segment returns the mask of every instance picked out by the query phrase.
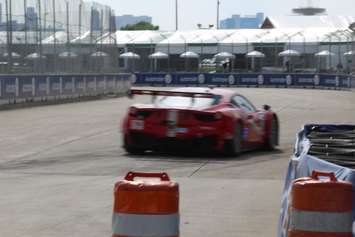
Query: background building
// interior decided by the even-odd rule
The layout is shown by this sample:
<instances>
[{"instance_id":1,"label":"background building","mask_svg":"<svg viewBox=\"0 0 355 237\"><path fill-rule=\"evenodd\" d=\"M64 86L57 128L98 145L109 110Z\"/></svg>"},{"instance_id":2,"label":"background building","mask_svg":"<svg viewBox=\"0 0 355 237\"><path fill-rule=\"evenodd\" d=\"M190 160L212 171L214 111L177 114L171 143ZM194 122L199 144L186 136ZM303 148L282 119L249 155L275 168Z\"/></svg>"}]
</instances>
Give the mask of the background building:
<instances>
[{"instance_id":1,"label":"background building","mask_svg":"<svg viewBox=\"0 0 355 237\"><path fill-rule=\"evenodd\" d=\"M116 23L117 29L122 29L120 28L124 27L128 25L132 25L135 24L139 22L143 22L152 23L152 17L148 16L139 16L127 15L123 15L121 16L117 16L116 19Z\"/></svg>"},{"instance_id":2,"label":"background building","mask_svg":"<svg viewBox=\"0 0 355 237\"><path fill-rule=\"evenodd\" d=\"M258 13L255 15L248 15L244 16L238 15L232 15L232 17L228 18L225 19L220 21L220 29L255 29L259 28L264 19L264 13Z\"/></svg>"}]
</instances>

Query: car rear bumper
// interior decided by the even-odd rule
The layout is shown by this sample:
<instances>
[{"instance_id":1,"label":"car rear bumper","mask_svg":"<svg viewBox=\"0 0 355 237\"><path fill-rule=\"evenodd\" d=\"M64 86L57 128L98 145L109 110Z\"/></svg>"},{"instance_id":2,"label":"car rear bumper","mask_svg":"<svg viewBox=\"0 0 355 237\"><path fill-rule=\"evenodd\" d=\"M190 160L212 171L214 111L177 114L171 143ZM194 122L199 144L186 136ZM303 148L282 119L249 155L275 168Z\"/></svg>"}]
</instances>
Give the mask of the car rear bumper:
<instances>
[{"instance_id":1,"label":"car rear bumper","mask_svg":"<svg viewBox=\"0 0 355 237\"><path fill-rule=\"evenodd\" d=\"M131 131L125 135L129 145L138 148L149 150L166 150L187 151L188 148L190 152L199 151L219 150L222 144L220 139L217 134L208 134L195 136L181 137L183 136L171 137L161 137L149 134L143 132Z\"/></svg>"}]
</instances>

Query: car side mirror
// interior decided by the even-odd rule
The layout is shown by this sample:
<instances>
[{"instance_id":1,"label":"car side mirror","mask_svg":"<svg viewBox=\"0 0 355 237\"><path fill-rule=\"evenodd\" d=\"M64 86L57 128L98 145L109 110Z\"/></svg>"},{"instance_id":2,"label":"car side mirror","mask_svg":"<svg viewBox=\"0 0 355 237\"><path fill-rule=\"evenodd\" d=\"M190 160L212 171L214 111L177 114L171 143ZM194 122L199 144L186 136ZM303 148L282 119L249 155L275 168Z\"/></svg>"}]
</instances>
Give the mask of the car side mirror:
<instances>
[{"instance_id":1,"label":"car side mirror","mask_svg":"<svg viewBox=\"0 0 355 237\"><path fill-rule=\"evenodd\" d=\"M268 105L264 105L263 108L264 110L269 111L271 108L272 107Z\"/></svg>"}]
</instances>

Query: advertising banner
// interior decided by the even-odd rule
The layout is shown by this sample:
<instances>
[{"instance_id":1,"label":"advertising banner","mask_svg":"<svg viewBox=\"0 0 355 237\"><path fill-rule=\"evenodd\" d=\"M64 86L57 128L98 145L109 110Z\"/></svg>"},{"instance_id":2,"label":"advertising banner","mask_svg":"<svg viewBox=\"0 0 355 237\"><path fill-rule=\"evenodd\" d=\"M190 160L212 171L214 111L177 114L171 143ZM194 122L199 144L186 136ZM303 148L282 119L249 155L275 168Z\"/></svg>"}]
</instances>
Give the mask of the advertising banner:
<instances>
[{"instance_id":1,"label":"advertising banner","mask_svg":"<svg viewBox=\"0 0 355 237\"><path fill-rule=\"evenodd\" d=\"M62 89L61 81L59 76L50 76L46 79L49 80L49 90L50 88L49 95L52 96L56 96L61 95Z\"/></svg>"},{"instance_id":2,"label":"advertising banner","mask_svg":"<svg viewBox=\"0 0 355 237\"><path fill-rule=\"evenodd\" d=\"M255 86L264 85L265 79L264 81L264 76L260 74L241 74L240 73L238 82L237 84L241 86Z\"/></svg>"},{"instance_id":3,"label":"advertising banner","mask_svg":"<svg viewBox=\"0 0 355 237\"><path fill-rule=\"evenodd\" d=\"M14 77L8 76L10 77L5 77L2 79L3 83L2 82L3 88L3 94L4 98L6 98L11 99L16 98L17 94L17 87L18 89L17 81Z\"/></svg>"},{"instance_id":4,"label":"advertising banner","mask_svg":"<svg viewBox=\"0 0 355 237\"><path fill-rule=\"evenodd\" d=\"M63 76L61 77L62 79L63 89L62 91L63 95L73 95L75 91L75 77L73 76Z\"/></svg>"},{"instance_id":5,"label":"advertising banner","mask_svg":"<svg viewBox=\"0 0 355 237\"><path fill-rule=\"evenodd\" d=\"M43 97L47 96L47 91L49 92L47 84L47 77L45 76L35 76L37 77L32 77L35 82L35 97Z\"/></svg>"},{"instance_id":6,"label":"advertising banner","mask_svg":"<svg viewBox=\"0 0 355 237\"><path fill-rule=\"evenodd\" d=\"M227 74L218 73L214 74L205 74L206 82L208 85L225 86L234 86L238 84L238 75L234 74Z\"/></svg>"},{"instance_id":7,"label":"advertising banner","mask_svg":"<svg viewBox=\"0 0 355 237\"><path fill-rule=\"evenodd\" d=\"M20 76L22 77L17 77L18 79L19 86L18 93L18 97L21 98L30 98L34 96L35 92L35 87L33 78L28 76ZM16 80L16 78L13 78L13 80Z\"/></svg>"},{"instance_id":8,"label":"advertising banner","mask_svg":"<svg viewBox=\"0 0 355 237\"><path fill-rule=\"evenodd\" d=\"M104 93L106 88L106 76L96 76L97 84L97 92L100 93Z\"/></svg>"},{"instance_id":9,"label":"advertising banner","mask_svg":"<svg viewBox=\"0 0 355 237\"><path fill-rule=\"evenodd\" d=\"M116 77L114 76L107 76L106 79L106 89L108 93L112 93L115 92L116 88Z\"/></svg>"},{"instance_id":10,"label":"advertising banner","mask_svg":"<svg viewBox=\"0 0 355 237\"><path fill-rule=\"evenodd\" d=\"M5 98L4 95L3 88L4 88L3 84L3 80L4 79L0 78L0 100Z\"/></svg>"},{"instance_id":11,"label":"advertising banner","mask_svg":"<svg viewBox=\"0 0 355 237\"><path fill-rule=\"evenodd\" d=\"M86 77L82 76L75 76L75 82L74 80L75 86L75 90L77 94L85 94L86 90Z\"/></svg>"},{"instance_id":12,"label":"advertising banner","mask_svg":"<svg viewBox=\"0 0 355 237\"><path fill-rule=\"evenodd\" d=\"M166 73L140 73L131 75L131 80L133 84L138 85L163 86L192 86L207 85L226 86L224 87L233 86L261 87L263 86L282 87L313 87L342 88L348 88L355 85L355 82L350 77L345 75L307 74L240 74L218 73L172 73L174 74Z\"/></svg>"},{"instance_id":13,"label":"advertising banner","mask_svg":"<svg viewBox=\"0 0 355 237\"><path fill-rule=\"evenodd\" d=\"M91 76L86 76L86 92L92 94L94 94L96 91L96 85L97 87L96 80L96 76L93 76L89 75Z\"/></svg>"}]
</instances>

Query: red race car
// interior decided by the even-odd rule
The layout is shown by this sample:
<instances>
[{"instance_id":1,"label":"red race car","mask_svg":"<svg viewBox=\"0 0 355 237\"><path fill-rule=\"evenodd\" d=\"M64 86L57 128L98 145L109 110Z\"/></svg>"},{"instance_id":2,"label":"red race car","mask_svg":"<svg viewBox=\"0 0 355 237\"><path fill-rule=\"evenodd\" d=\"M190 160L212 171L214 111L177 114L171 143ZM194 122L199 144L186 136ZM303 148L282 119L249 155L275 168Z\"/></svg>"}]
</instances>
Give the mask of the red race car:
<instances>
[{"instance_id":1,"label":"red race car","mask_svg":"<svg viewBox=\"0 0 355 237\"><path fill-rule=\"evenodd\" d=\"M146 151L150 151L170 149L190 151L220 151L227 155L234 156L239 154L243 151L263 148L274 149L279 143L279 123L278 116L266 105L261 109L256 109L253 104L241 95L227 89L211 88L194 88L190 87L171 90L158 90L134 89L130 90L130 96L141 95L152 95L152 104L137 104L130 107L123 123L123 147L130 154L141 154Z\"/></svg>"}]
</instances>

